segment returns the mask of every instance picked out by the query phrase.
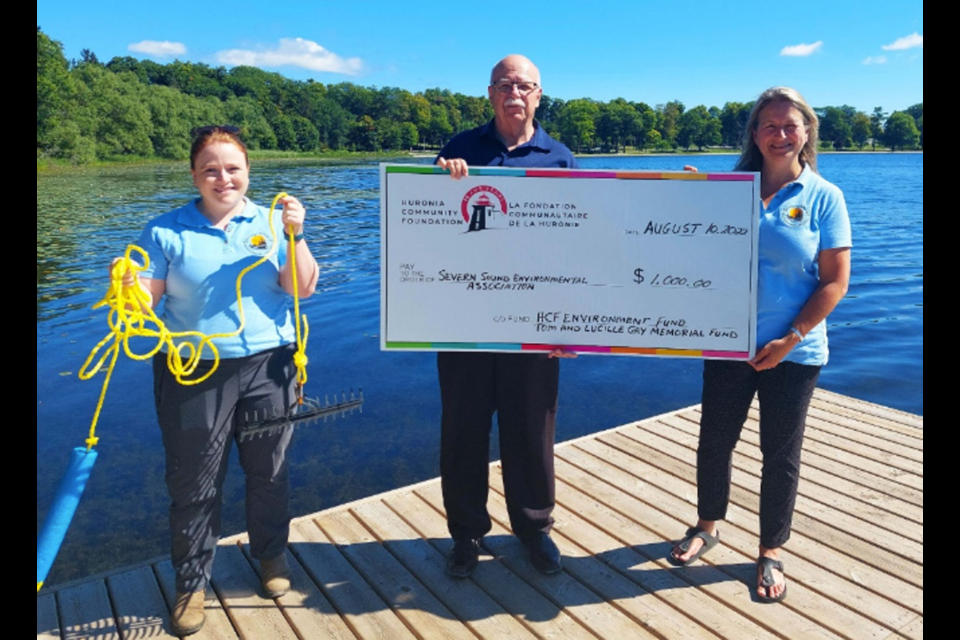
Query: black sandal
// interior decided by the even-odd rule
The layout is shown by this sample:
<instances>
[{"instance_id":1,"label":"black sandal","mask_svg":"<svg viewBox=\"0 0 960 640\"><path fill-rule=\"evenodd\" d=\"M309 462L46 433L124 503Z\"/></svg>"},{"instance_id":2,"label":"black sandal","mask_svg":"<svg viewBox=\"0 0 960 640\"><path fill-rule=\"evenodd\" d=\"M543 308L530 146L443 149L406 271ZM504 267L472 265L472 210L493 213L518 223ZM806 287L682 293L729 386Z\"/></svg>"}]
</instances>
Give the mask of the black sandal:
<instances>
[{"instance_id":1,"label":"black sandal","mask_svg":"<svg viewBox=\"0 0 960 640\"><path fill-rule=\"evenodd\" d=\"M784 571L783 562L766 556L758 558L757 562L758 574L760 578L759 586L767 590L771 587L776 585L775 577L772 571L776 570L785 576ZM758 600L763 603L774 603L783 601L786 597L787 593L787 587L784 581L784 589L779 596L757 595Z\"/></svg>"},{"instance_id":2,"label":"black sandal","mask_svg":"<svg viewBox=\"0 0 960 640\"><path fill-rule=\"evenodd\" d=\"M686 532L685 536L671 551L668 557L668 561L675 566L688 566L700 558L719 543L719 531L714 536L698 527L691 527ZM691 557L685 561L681 561L676 557L675 552L679 550L682 553L686 553L690 549L692 541L699 538L703 543L699 550Z\"/></svg>"}]
</instances>

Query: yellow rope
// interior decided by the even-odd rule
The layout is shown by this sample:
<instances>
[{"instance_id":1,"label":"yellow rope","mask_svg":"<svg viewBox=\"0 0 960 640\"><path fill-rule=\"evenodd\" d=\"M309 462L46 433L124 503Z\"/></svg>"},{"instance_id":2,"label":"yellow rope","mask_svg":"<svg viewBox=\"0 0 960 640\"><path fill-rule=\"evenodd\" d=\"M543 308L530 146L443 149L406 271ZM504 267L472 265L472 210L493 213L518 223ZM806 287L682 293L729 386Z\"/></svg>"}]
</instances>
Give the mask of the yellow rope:
<instances>
[{"instance_id":1,"label":"yellow rope","mask_svg":"<svg viewBox=\"0 0 960 640\"><path fill-rule=\"evenodd\" d=\"M292 283L294 302L294 309L297 349L294 355L293 360L297 370L297 400L299 404L303 405L303 389L307 381L307 373L306 368L308 361L306 354L306 347L309 330L307 316L303 313L302 318L303 327L301 330L301 315L299 309L299 295L296 264L296 243L294 231L292 227L288 229L289 243L288 259L291 265Z\"/></svg>"},{"instance_id":2,"label":"yellow rope","mask_svg":"<svg viewBox=\"0 0 960 640\"><path fill-rule=\"evenodd\" d=\"M111 270L110 287L102 300L93 306L93 310L106 306L110 309L107 319L110 331L90 352L78 375L83 380L90 380L109 359L105 378L86 442L88 451L97 444L96 428L112 373L122 346L127 356L134 360L148 360L167 345L167 365L179 383L185 385L199 384L211 376L218 367L220 356L213 340L238 336L246 325L241 290L242 279L245 275L268 260L278 249L277 233L272 223L273 212L279 200L288 194L280 192L271 204L268 222L273 240L272 249L257 261L242 270L236 280L236 295L240 324L233 332L208 335L195 331L170 332L154 311L151 296L140 286L139 273L149 266L149 258L144 250L134 245L129 245L123 257L114 264ZM294 357L298 372L298 393L302 403L302 388L306 381L306 331L301 335L293 228L289 230L291 263L298 349ZM132 337L156 338L156 345L145 353L134 353L129 344ZM212 353L213 365L208 372L196 378L191 378L201 360L205 348ZM142 267L131 256L138 253L143 262ZM131 284L125 285L123 280L128 273L131 277ZM196 346L186 338L200 338ZM302 323L307 324L305 314Z\"/></svg>"}]
</instances>

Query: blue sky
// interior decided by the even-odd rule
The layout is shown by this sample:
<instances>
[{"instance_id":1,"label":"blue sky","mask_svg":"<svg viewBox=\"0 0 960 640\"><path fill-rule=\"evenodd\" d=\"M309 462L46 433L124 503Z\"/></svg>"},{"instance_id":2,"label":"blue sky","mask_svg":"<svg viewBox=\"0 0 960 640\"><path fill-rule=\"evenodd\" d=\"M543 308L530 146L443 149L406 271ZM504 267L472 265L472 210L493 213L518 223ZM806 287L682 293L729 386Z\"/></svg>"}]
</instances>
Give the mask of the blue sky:
<instances>
[{"instance_id":1,"label":"blue sky","mask_svg":"<svg viewBox=\"0 0 960 640\"><path fill-rule=\"evenodd\" d=\"M37 0L38 25L52 38L61 42L68 58L78 58L81 49L89 48L103 61L126 55L169 63L174 59L218 65L251 64L296 79L312 78L323 83L351 82L365 86L397 86L414 92L439 87L470 95L484 95L490 67L507 53L525 53L540 67L545 93L567 100L583 97L606 101L619 97L655 105L678 99L687 106L721 106L728 101L749 101L770 85L788 85L799 89L814 106L849 104L868 113L879 105L889 112L923 101L923 0L828 1L812 0L794 5L758 1L679 3L639 0L520 2L406 3L380 0L351 2L299 1L205 3L171 0L155 3L105 1Z\"/></svg>"}]
</instances>

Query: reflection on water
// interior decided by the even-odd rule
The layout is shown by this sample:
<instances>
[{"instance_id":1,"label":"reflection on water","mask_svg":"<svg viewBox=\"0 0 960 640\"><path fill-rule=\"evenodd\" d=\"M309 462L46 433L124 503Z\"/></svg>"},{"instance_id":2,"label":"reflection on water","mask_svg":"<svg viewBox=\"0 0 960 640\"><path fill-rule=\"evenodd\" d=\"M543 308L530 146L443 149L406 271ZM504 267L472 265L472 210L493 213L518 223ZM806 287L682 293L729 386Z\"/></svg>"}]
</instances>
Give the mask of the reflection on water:
<instances>
[{"instance_id":1,"label":"reflection on water","mask_svg":"<svg viewBox=\"0 0 960 640\"><path fill-rule=\"evenodd\" d=\"M291 453L295 514L307 513L437 475L439 401L434 356L422 353L384 354L379 351L379 209L377 164L258 163L253 169L250 197L265 205L282 189L300 197L309 209L308 237L323 268L318 294L301 305L310 318L308 394L321 396L362 386L367 400L361 415L299 429ZM80 382L75 375L86 355L108 330L103 316L89 309L105 292L108 261L135 240L147 220L186 201L195 194L185 165L151 165L37 177L37 520L38 532L71 448L83 443L99 390L99 381ZM821 377L822 387L917 413L923 413L923 155L853 154L821 157L821 173L844 189L854 226L854 271L849 296L831 318L832 361ZM100 455L77 516L49 580L51 584L167 553L166 494L163 481L163 454L152 405L152 391L148 364L120 361L98 429ZM563 363L557 439L561 441L699 402L699 362L690 360L585 357ZM674 169L691 162L705 171L729 170L734 160L729 156L585 159L584 168ZM233 472L225 485L224 534L244 530L242 473Z\"/></svg>"}]
</instances>

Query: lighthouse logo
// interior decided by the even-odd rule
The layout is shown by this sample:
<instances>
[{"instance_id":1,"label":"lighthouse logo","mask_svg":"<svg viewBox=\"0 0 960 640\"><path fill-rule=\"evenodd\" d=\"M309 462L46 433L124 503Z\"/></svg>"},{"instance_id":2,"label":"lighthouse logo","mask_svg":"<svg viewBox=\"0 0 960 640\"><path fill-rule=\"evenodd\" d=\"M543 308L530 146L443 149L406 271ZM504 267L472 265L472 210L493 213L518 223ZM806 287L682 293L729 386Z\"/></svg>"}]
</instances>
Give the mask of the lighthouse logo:
<instances>
[{"instance_id":1,"label":"lighthouse logo","mask_svg":"<svg viewBox=\"0 0 960 640\"><path fill-rule=\"evenodd\" d=\"M468 231L481 231L495 225L496 216L507 216L507 201L500 191L488 185L480 185L469 190L465 195L461 204L461 211L464 221L469 224Z\"/></svg>"}]
</instances>

